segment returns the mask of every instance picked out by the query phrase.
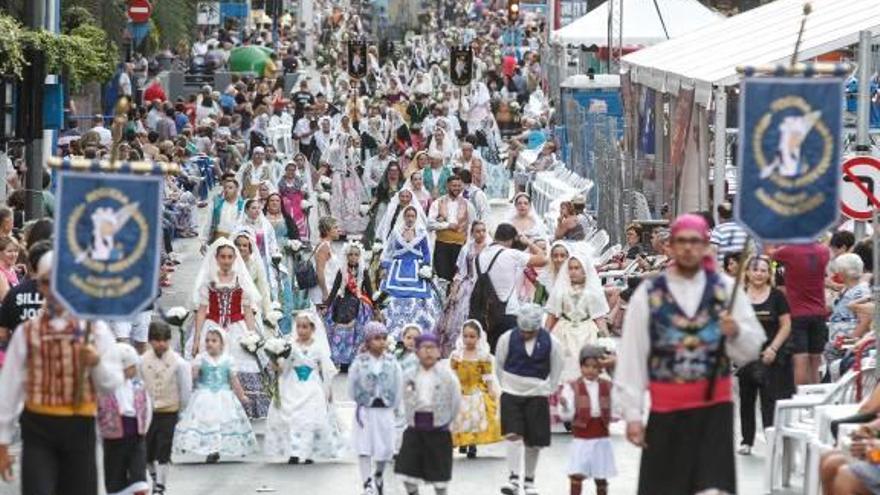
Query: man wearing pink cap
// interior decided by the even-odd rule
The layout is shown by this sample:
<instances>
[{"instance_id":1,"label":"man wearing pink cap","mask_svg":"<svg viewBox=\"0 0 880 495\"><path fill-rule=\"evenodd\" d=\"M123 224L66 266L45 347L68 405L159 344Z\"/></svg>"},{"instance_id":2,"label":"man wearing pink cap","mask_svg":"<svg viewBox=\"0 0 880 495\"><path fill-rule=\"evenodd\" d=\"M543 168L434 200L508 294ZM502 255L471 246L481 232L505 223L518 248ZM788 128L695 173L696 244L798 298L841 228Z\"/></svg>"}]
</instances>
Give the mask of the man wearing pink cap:
<instances>
[{"instance_id":1,"label":"man wearing pink cap","mask_svg":"<svg viewBox=\"0 0 880 495\"><path fill-rule=\"evenodd\" d=\"M639 495L662 493L693 494L715 489L723 493L736 493L733 435L733 409L730 362L745 363L758 358L764 333L745 294L740 291L730 309L734 280L717 271L709 247L709 230L705 220L698 215L683 215L674 221L671 227L672 264L656 277L641 284L631 298L623 325L623 333L615 379L615 399L627 423L627 438L642 449ZM643 420L646 389L650 396L650 413L646 427Z\"/></svg>"}]
</instances>

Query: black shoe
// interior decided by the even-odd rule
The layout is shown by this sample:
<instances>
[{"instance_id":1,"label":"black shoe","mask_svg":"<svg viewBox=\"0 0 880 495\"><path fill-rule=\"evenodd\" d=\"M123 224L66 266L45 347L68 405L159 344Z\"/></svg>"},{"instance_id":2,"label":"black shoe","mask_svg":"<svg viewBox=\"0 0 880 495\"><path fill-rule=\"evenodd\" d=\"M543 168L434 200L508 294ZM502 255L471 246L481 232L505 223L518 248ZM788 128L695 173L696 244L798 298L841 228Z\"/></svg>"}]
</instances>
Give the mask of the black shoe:
<instances>
[{"instance_id":1,"label":"black shoe","mask_svg":"<svg viewBox=\"0 0 880 495\"><path fill-rule=\"evenodd\" d=\"M165 486L161 484L154 484L152 494L155 495L164 495L165 493Z\"/></svg>"},{"instance_id":2,"label":"black shoe","mask_svg":"<svg viewBox=\"0 0 880 495\"><path fill-rule=\"evenodd\" d=\"M206 458L206 463L209 464L215 464L219 462L220 457L219 453L211 453L213 454L209 454Z\"/></svg>"},{"instance_id":3,"label":"black shoe","mask_svg":"<svg viewBox=\"0 0 880 495\"><path fill-rule=\"evenodd\" d=\"M294 465L298 465L299 463L299 458L294 456L288 459L288 464Z\"/></svg>"},{"instance_id":4,"label":"black shoe","mask_svg":"<svg viewBox=\"0 0 880 495\"><path fill-rule=\"evenodd\" d=\"M572 430L572 423L570 422L564 422L563 425L566 431L570 433Z\"/></svg>"},{"instance_id":5,"label":"black shoe","mask_svg":"<svg viewBox=\"0 0 880 495\"><path fill-rule=\"evenodd\" d=\"M518 475L511 473L508 480L507 484L501 488L501 493L504 495L519 495L520 489L520 484Z\"/></svg>"},{"instance_id":6,"label":"black shoe","mask_svg":"<svg viewBox=\"0 0 880 495\"><path fill-rule=\"evenodd\" d=\"M467 452L466 452L468 460L469 459L475 459L477 456L477 449L475 445L471 445L467 447Z\"/></svg>"},{"instance_id":7,"label":"black shoe","mask_svg":"<svg viewBox=\"0 0 880 495\"><path fill-rule=\"evenodd\" d=\"M304 462L305 465L310 465L314 464L314 460L310 459L306 459Z\"/></svg>"},{"instance_id":8,"label":"black shoe","mask_svg":"<svg viewBox=\"0 0 880 495\"><path fill-rule=\"evenodd\" d=\"M467 446L460 446L458 450L459 454L467 454L468 448Z\"/></svg>"}]
</instances>

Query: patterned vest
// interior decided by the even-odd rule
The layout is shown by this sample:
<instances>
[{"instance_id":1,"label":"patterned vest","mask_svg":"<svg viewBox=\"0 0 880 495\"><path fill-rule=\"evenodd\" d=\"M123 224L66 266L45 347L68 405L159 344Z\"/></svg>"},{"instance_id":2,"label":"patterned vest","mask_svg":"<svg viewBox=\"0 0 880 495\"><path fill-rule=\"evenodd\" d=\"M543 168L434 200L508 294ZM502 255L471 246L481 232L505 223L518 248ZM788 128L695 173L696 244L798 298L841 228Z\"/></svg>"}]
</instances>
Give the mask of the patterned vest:
<instances>
[{"instance_id":1,"label":"patterned vest","mask_svg":"<svg viewBox=\"0 0 880 495\"><path fill-rule=\"evenodd\" d=\"M648 366L652 399L652 410L660 412L706 406L729 399L730 362L725 352L720 347L723 343L719 323L719 314L727 300L727 291L720 277L715 272L706 272L706 284L697 310L693 317L688 317L680 307L669 289L666 274L661 275L651 281L648 290L650 314L650 327L651 348ZM707 400L705 395L713 375L719 384L712 400Z\"/></svg>"},{"instance_id":2,"label":"patterned vest","mask_svg":"<svg viewBox=\"0 0 880 495\"><path fill-rule=\"evenodd\" d=\"M36 413L54 416L95 416L97 410L93 387L87 370L83 370L80 354L84 332L76 320L67 320L67 326L59 330L51 326L49 316L42 313L36 317L25 322L23 328L27 342L26 410ZM84 374L83 387L79 405L75 403L75 394L76 384L81 374Z\"/></svg>"},{"instance_id":3,"label":"patterned vest","mask_svg":"<svg viewBox=\"0 0 880 495\"><path fill-rule=\"evenodd\" d=\"M105 439L120 439L124 437L123 419L119 411L119 406L115 394L100 395L98 401L98 413L97 420L101 436ZM148 426L147 393L143 382L139 380L134 380L134 405L137 422L137 434L141 436L146 434Z\"/></svg>"},{"instance_id":4,"label":"patterned vest","mask_svg":"<svg viewBox=\"0 0 880 495\"><path fill-rule=\"evenodd\" d=\"M521 332L518 328L511 331L507 356L504 366L504 370L510 373L521 376L541 379L545 379L550 375L551 367L551 348L552 342L549 332L542 328L535 337L536 341L531 356L527 353L524 340Z\"/></svg>"},{"instance_id":5,"label":"patterned vest","mask_svg":"<svg viewBox=\"0 0 880 495\"><path fill-rule=\"evenodd\" d=\"M595 438L608 436L608 426L611 421L611 383L604 379L599 379L599 397L600 415L597 419L592 417L591 412L590 398L584 380L580 378L571 382L571 386L575 392L575 414L572 424L572 433L577 438ZM595 428L593 420L598 420L604 428Z\"/></svg>"},{"instance_id":6,"label":"patterned vest","mask_svg":"<svg viewBox=\"0 0 880 495\"><path fill-rule=\"evenodd\" d=\"M175 352L169 349L159 359L151 348L142 357L141 369L145 386L153 402L154 411L166 413L178 412L180 407L180 393L177 376L178 357Z\"/></svg>"}]
</instances>

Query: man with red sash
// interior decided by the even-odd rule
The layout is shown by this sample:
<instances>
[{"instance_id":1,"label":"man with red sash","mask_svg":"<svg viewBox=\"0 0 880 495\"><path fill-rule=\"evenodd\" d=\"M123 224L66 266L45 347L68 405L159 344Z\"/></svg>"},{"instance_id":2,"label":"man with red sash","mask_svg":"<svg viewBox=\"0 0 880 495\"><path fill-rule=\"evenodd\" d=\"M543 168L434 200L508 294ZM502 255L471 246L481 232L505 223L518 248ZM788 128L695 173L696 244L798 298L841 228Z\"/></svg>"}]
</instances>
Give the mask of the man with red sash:
<instances>
[{"instance_id":1,"label":"man with red sash","mask_svg":"<svg viewBox=\"0 0 880 495\"><path fill-rule=\"evenodd\" d=\"M5 365L0 373L0 476L7 481L12 478L12 458L8 452L17 419L20 423L22 440L21 493L29 495L98 495L95 420L98 394L112 394L123 381L123 374L113 334L103 322L93 322L88 342L85 323L66 312L50 291L49 284L52 257L51 250L38 263L37 282L44 299L44 307L35 316L21 325L11 339Z\"/></svg>"},{"instance_id":2,"label":"man with red sash","mask_svg":"<svg viewBox=\"0 0 880 495\"><path fill-rule=\"evenodd\" d=\"M709 230L705 220L697 215L682 215L671 226L672 265L656 277L643 282L633 294L625 317L615 377L614 399L627 423L627 438L643 449L638 494L674 494L689 495L715 490L725 493L736 493L733 435L733 409L730 362L745 363L758 358L765 334L741 288L730 309L734 280L716 271L709 249ZM650 413L646 427L643 421L646 389L650 395Z\"/></svg>"}]
</instances>

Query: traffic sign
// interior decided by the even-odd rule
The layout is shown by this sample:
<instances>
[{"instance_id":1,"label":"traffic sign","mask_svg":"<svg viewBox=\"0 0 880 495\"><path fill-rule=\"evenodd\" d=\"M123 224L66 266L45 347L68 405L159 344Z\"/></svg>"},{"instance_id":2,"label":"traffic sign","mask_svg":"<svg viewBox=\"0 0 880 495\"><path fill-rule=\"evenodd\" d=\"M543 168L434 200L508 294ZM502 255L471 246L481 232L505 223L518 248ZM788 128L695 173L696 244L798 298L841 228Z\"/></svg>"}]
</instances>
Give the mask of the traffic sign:
<instances>
[{"instance_id":1,"label":"traffic sign","mask_svg":"<svg viewBox=\"0 0 880 495\"><path fill-rule=\"evenodd\" d=\"M149 21L152 13L152 6L148 0L130 0L127 12L132 23L145 23Z\"/></svg>"},{"instance_id":2,"label":"traffic sign","mask_svg":"<svg viewBox=\"0 0 880 495\"><path fill-rule=\"evenodd\" d=\"M848 159L843 163L840 188L841 210L846 216L855 220L866 221L871 220L874 207L880 208L880 170L880 160L871 156L857 156Z\"/></svg>"}]
</instances>

